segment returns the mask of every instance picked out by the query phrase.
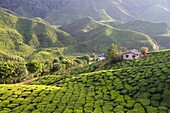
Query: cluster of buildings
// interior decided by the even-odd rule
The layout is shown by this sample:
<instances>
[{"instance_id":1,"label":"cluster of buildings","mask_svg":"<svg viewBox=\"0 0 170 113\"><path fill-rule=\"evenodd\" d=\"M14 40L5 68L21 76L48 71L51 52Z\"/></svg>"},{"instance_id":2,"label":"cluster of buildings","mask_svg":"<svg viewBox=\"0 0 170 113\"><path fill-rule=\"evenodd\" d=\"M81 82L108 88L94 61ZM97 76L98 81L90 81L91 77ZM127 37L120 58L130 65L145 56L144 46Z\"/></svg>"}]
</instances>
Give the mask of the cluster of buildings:
<instances>
[{"instance_id":1,"label":"cluster of buildings","mask_svg":"<svg viewBox=\"0 0 170 113\"><path fill-rule=\"evenodd\" d=\"M135 49L130 49L132 50L129 50L125 52L123 52L121 56L123 60L127 60L140 59L146 56L147 54L147 52L143 51L145 52L141 52ZM106 57L104 53L100 54L98 54L96 60L96 61L100 61L105 59Z\"/></svg>"}]
</instances>

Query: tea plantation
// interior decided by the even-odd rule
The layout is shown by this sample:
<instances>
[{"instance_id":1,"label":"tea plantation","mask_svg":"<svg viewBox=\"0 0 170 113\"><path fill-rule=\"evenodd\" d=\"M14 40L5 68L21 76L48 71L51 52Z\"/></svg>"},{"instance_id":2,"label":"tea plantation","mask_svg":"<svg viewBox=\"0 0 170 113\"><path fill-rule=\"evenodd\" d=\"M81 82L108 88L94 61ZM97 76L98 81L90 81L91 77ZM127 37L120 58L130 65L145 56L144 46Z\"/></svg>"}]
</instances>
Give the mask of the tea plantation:
<instances>
[{"instance_id":1,"label":"tea plantation","mask_svg":"<svg viewBox=\"0 0 170 113\"><path fill-rule=\"evenodd\" d=\"M41 77L37 80L33 82L28 85L0 85L0 113L170 113L170 50L157 53L152 53L144 59L140 60L129 61L125 61L118 63L115 67L115 64L111 65L107 65L101 68L96 71L87 73L83 73L74 75L50 75Z\"/></svg>"}]
</instances>

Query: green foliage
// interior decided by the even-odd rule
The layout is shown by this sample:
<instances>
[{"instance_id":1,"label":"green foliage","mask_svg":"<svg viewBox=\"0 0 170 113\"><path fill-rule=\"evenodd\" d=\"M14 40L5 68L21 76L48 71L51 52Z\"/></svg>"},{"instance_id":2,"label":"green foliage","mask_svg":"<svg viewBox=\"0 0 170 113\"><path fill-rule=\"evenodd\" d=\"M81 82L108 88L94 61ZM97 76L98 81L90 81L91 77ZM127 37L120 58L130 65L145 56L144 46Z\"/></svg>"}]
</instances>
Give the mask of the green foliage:
<instances>
[{"instance_id":1,"label":"green foliage","mask_svg":"<svg viewBox=\"0 0 170 113\"><path fill-rule=\"evenodd\" d=\"M147 112L150 113L158 113L158 109L156 107L148 106L147 108Z\"/></svg>"},{"instance_id":2,"label":"green foliage","mask_svg":"<svg viewBox=\"0 0 170 113\"><path fill-rule=\"evenodd\" d=\"M54 63L51 69L50 70L51 73L53 73L62 69L62 65L59 63Z\"/></svg>"},{"instance_id":3,"label":"green foliage","mask_svg":"<svg viewBox=\"0 0 170 113\"><path fill-rule=\"evenodd\" d=\"M149 54L146 58L139 60L129 61L125 61L114 64L106 65L102 67L97 71L91 72L84 72L84 70L92 68L89 65L81 70L85 73L72 74L56 75L51 75L43 76L28 85L0 85L0 110L5 110L15 112L55 112L59 113L62 112L95 112L99 113L102 112L111 113L116 112L125 113L123 112L132 113L147 113L158 112L167 113L170 108L169 100L170 96L169 85L169 73L170 63L168 62L169 58L169 50L167 51L162 51L157 53L153 53ZM50 65L52 66L58 63L62 63L62 61L58 60L55 62L51 61ZM62 65L66 64L65 60ZM24 107L20 107L21 105L25 105Z\"/></svg>"},{"instance_id":4,"label":"green foliage","mask_svg":"<svg viewBox=\"0 0 170 113\"><path fill-rule=\"evenodd\" d=\"M35 60L31 61L26 64L26 66L29 72L34 73L40 69L40 67L41 67L39 62Z\"/></svg>"},{"instance_id":5,"label":"green foliage","mask_svg":"<svg viewBox=\"0 0 170 113\"><path fill-rule=\"evenodd\" d=\"M138 32L134 31L122 30L106 25L98 25L100 26L88 32L82 34L82 30L81 32L81 36L78 32L77 34L70 28L67 29L67 24L66 26L66 31L71 34L73 33L74 35L72 36L76 36L80 38L76 38L78 43L77 45L67 47L64 51L66 52L64 53L70 53L74 52L83 53L105 53L107 52L108 45L110 45L113 43L117 45L118 45L119 49L123 50L124 51L126 50L135 48L139 50L141 46L146 46L151 50L152 50L156 49L156 45L152 39L152 38L145 34ZM74 22L73 25L71 26L74 26Z\"/></svg>"},{"instance_id":6,"label":"green foliage","mask_svg":"<svg viewBox=\"0 0 170 113\"><path fill-rule=\"evenodd\" d=\"M39 21L32 19L21 17L13 13L10 13L10 11L5 11L4 9L0 9L0 38L1 36L0 43L0 54L1 52L3 56L0 60L23 60L35 54L34 50L35 51L38 49L48 47L61 47L70 45L74 44L74 41L72 37L67 33L60 30L54 28L44 21ZM50 56L49 53L44 52L37 54L37 56L32 56L38 58L36 57L43 58L39 60L43 60L47 58L47 56Z\"/></svg>"},{"instance_id":7,"label":"green foliage","mask_svg":"<svg viewBox=\"0 0 170 113\"><path fill-rule=\"evenodd\" d=\"M16 83L17 81L21 81L23 79L27 77L27 71L25 65L20 63L10 62L2 62L4 63L0 63L0 80L1 78L0 82L3 83L1 82L6 83Z\"/></svg>"},{"instance_id":8,"label":"green foliage","mask_svg":"<svg viewBox=\"0 0 170 113\"><path fill-rule=\"evenodd\" d=\"M148 52L148 47L144 47L144 46L140 48L140 51L143 52Z\"/></svg>"},{"instance_id":9,"label":"green foliage","mask_svg":"<svg viewBox=\"0 0 170 113\"><path fill-rule=\"evenodd\" d=\"M111 47L109 49L108 47L107 53L109 60L111 63L115 63L119 61L120 61L120 53L118 49L117 45L112 43Z\"/></svg>"},{"instance_id":10,"label":"green foliage","mask_svg":"<svg viewBox=\"0 0 170 113\"><path fill-rule=\"evenodd\" d=\"M88 55L84 55L86 56L77 57L77 59L83 59L87 61L88 64L90 60L90 56Z\"/></svg>"}]
</instances>

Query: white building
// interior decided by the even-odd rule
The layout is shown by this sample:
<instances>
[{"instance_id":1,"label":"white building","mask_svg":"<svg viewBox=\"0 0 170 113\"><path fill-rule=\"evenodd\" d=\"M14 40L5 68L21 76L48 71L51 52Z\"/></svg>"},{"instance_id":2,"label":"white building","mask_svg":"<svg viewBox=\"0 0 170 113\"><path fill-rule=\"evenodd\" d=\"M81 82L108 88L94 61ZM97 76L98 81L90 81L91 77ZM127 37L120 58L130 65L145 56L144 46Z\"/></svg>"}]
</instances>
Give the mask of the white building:
<instances>
[{"instance_id":1,"label":"white building","mask_svg":"<svg viewBox=\"0 0 170 113\"><path fill-rule=\"evenodd\" d=\"M105 54L103 53L101 54L99 54L96 61L101 61L105 59L106 59Z\"/></svg>"},{"instance_id":2,"label":"white building","mask_svg":"<svg viewBox=\"0 0 170 113\"><path fill-rule=\"evenodd\" d=\"M138 59L142 58L142 56L141 52L137 51L139 50L133 49L132 50L128 50L128 51L122 53L123 60L129 60Z\"/></svg>"}]
</instances>

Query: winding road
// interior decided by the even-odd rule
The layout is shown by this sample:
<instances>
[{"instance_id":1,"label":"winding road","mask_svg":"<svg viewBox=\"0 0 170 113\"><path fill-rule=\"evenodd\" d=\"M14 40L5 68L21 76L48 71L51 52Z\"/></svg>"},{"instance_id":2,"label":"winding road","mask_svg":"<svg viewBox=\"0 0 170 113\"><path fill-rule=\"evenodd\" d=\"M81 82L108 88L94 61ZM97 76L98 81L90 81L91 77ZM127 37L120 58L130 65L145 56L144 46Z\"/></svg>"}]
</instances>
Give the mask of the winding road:
<instances>
[{"instance_id":1,"label":"winding road","mask_svg":"<svg viewBox=\"0 0 170 113\"><path fill-rule=\"evenodd\" d=\"M156 45L156 49L153 51L159 51L160 48L156 40L152 39L153 41Z\"/></svg>"}]
</instances>

